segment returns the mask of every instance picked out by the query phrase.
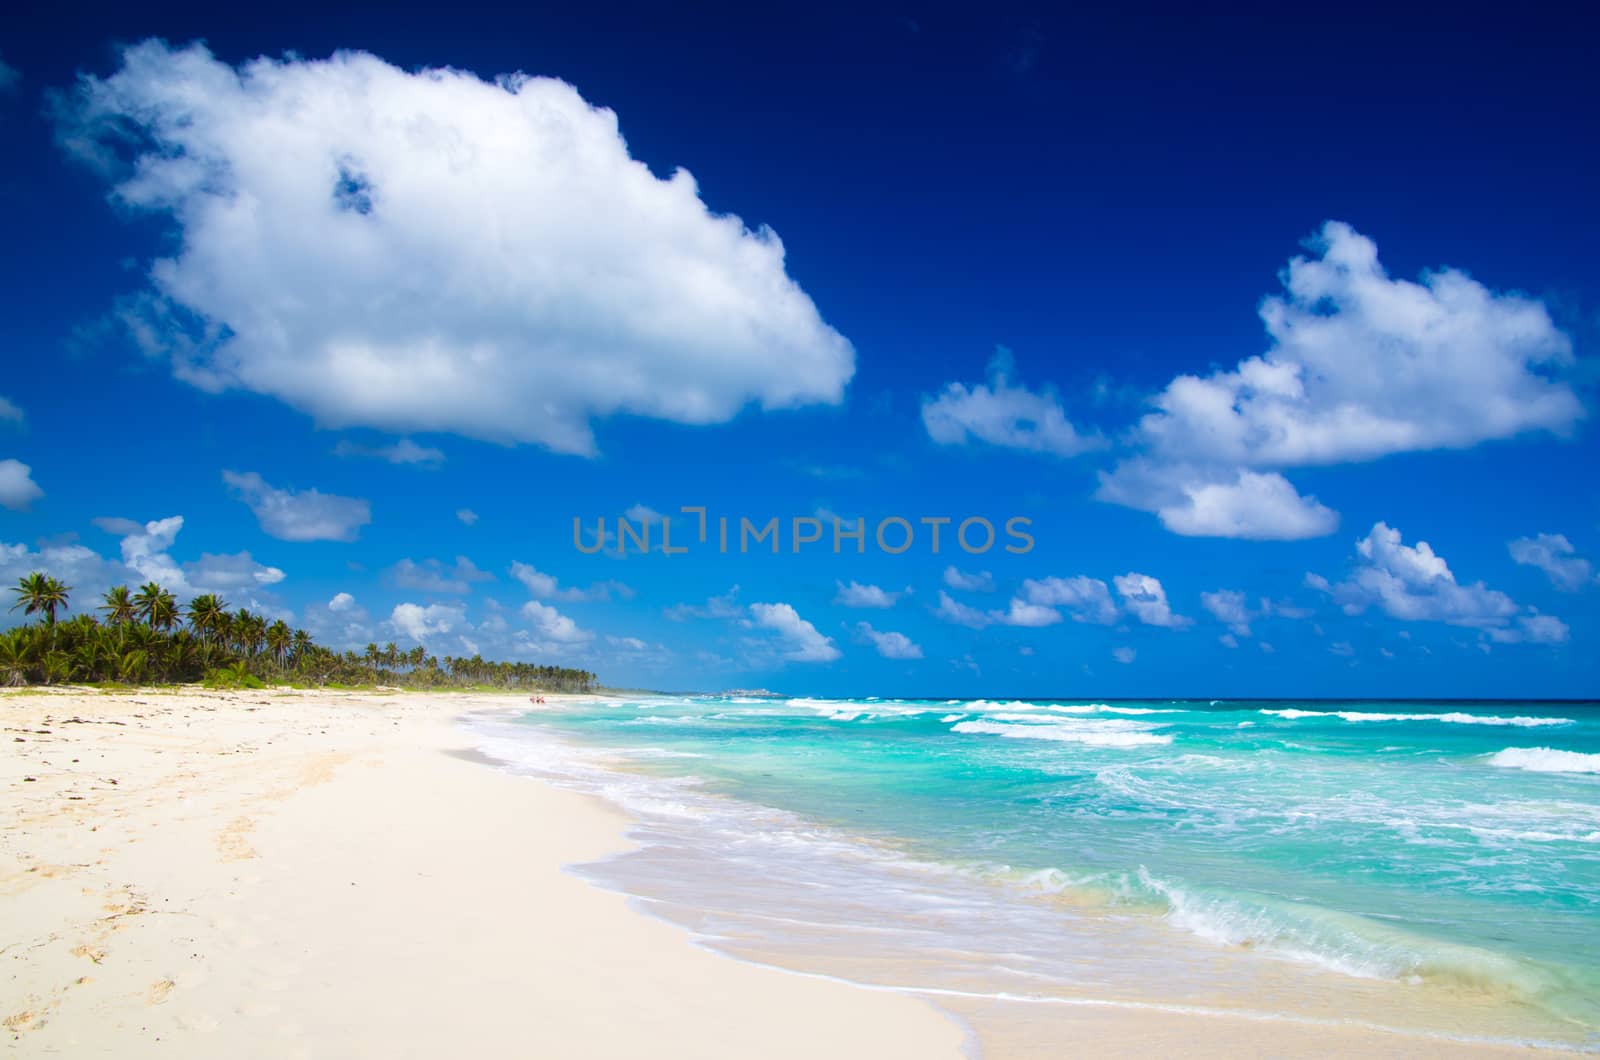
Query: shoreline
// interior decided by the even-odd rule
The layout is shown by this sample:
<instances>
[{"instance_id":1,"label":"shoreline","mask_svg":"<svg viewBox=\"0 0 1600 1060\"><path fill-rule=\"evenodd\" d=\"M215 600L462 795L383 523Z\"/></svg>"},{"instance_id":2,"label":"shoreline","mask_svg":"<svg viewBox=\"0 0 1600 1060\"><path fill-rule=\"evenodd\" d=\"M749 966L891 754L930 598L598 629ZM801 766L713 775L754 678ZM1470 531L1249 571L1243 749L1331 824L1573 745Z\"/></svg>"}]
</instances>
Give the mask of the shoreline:
<instances>
[{"instance_id":1,"label":"shoreline","mask_svg":"<svg viewBox=\"0 0 1600 1060\"><path fill-rule=\"evenodd\" d=\"M1549 1055L1552 1050L1438 1038L1344 1023L1123 1003L1040 1003L869 983L733 952L652 911L650 902L594 883L573 871L638 849L629 832L638 821L604 799L511 771L475 747L467 721L524 712L522 694L161 690L129 693L62 692L0 697L7 756L0 777L12 797L0 811L0 964L6 1040L22 1055L114 1055L159 1050L176 1055L428 1055L446 1050L479 1054L727 1056L1040 1056L1075 1050L1130 1056L1158 1049L1222 1058L1243 1048L1289 1056L1381 1051L1386 1055Z\"/></svg>"}]
</instances>

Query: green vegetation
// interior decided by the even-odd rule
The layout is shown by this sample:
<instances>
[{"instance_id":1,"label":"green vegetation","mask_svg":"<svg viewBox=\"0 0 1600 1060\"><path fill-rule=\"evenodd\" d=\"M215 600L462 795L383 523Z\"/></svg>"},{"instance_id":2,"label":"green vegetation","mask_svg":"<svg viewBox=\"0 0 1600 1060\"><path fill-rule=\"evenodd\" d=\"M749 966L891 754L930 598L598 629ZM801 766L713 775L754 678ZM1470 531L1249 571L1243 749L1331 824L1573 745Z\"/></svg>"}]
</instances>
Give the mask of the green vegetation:
<instances>
[{"instance_id":1,"label":"green vegetation","mask_svg":"<svg viewBox=\"0 0 1600 1060\"><path fill-rule=\"evenodd\" d=\"M308 633L243 609L232 612L216 594L200 594L183 607L173 594L151 581L132 593L127 586L115 586L103 597L103 621L85 613L58 622L57 612L68 610L71 587L37 571L22 578L12 590L18 598L11 610L43 615L43 621L0 632L0 684L10 686L75 683L155 684L204 682L210 688L261 688L270 683L313 687L393 685L422 688L473 688L583 692L594 689L597 675L580 669L446 656L442 661L418 646L408 650L368 643L363 653L337 652L315 643Z\"/></svg>"}]
</instances>

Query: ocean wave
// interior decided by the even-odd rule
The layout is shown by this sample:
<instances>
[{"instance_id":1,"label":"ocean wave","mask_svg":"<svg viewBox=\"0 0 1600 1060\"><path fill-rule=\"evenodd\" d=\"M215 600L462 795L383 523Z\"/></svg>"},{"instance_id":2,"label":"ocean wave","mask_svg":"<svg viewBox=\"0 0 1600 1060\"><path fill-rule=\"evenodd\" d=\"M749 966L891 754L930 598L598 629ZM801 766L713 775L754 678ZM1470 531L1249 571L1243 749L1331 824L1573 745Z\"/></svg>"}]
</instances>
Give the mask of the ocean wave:
<instances>
[{"instance_id":1,"label":"ocean wave","mask_svg":"<svg viewBox=\"0 0 1600 1060\"><path fill-rule=\"evenodd\" d=\"M1572 752L1544 747L1534 748L1508 748L1487 756L1487 765L1537 772L1591 774L1600 774L1600 754Z\"/></svg>"},{"instance_id":2,"label":"ocean wave","mask_svg":"<svg viewBox=\"0 0 1600 1060\"><path fill-rule=\"evenodd\" d=\"M1444 723L1501 726L1536 727L1576 724L1573 719L1559 718L1484 716L1455 712L1436 714L1406 714L1351 711L1316 711L1290 708L1286 709L1261 709L1259 713L1291 720L1314 717L1334 717L1349 722L1434 721Z\"/></svg>"},{"instance_id":3,"label":"ocean wave","mask_svg":"<svg viewBox=\"0 0 1600 1060\"><path fill-rule=\"evenodd\" d=\"M1560 985L1547 971L1518 959L1476 947L1429 939L1366 917L1300 903L1291 904L1255 896L1237 896L1194 891L1154 876L1141 866L1139 881L1168 902L1167 921L1201 938L1323 968L1359 978L1408 981L1429 980L1526 999L1545 996Z\"/></svg>"},{"instance_id":4,"label":"ocean wave","mask_svg":"<svg viewBox=\"0 0 1600 1060\"><path fill-rule=\"evenodd\" d=\"M1116 723L1104 723L1100 726L1070 725L1039 723L1017 724L988 720L959 722L949 731L965 734L981 734L1013 738L1075 743L1101 747L1132 747L1170 744L1173 739L1171 735L1149 731L1145 728L1111 728L1105 727Z\"/></svg>"}]
</instances>

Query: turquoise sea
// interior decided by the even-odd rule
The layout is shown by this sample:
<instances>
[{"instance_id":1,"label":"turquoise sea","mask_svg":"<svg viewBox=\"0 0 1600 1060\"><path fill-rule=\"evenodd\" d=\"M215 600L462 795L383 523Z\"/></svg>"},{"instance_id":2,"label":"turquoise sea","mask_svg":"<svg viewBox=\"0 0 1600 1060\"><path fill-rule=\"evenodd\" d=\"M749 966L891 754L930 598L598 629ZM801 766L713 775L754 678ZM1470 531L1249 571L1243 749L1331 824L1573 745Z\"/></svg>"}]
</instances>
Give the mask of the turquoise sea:
<instances>
[{"instance_id":1,"label":"turquoise sea","mask_svg":"<svg viewBox=\"0 0 1600 1060\"><path fill-rule=\"evenodd\" d=\"M557 707L476 726L486 752L506 763L613 799L636 816L637 851L583 871L737 955L933 994L1046 1002L1227 1008L1271 1018L1354 1019L1448 1035L1600 1045L1600 704L1568 702L1087 701L853 700L644 696Z\"/></svg>"}]
</instances>

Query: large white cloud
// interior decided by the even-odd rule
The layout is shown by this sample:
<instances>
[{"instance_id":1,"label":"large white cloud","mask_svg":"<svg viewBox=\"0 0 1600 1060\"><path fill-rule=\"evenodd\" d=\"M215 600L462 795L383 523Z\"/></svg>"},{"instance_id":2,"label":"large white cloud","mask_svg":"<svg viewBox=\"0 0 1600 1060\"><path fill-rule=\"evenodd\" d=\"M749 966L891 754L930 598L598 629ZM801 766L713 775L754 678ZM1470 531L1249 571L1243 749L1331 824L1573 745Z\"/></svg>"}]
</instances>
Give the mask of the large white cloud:
<instances>
[{"instance_id":1,"label":"large white cloud","mask_svg":"<svg viewBox=\"0 0 1600 1060\"><path fill-rule=\"evenodd\" d=\"M1424 540L1411 547L1403 543L1401 532L1380 521L1357 544L1358 560L1346 581L1331 583L1317 575L1307 575L1307 585L1329 593L1347 614L1355 615L1375 606L1389 616L1404 621L1433 621L1483 630L1493 640L1503 642L1527 641L1553 643L1567 640L1568 628L1560 619L1520 606L1504 592L1487 587L1483 581L1460 584L1446 561Z\"/></svg>"},{"instance_id":2,"label":"large white cloud","mask_svg":"<svg viewBox=\"0 0 1600 1060\"><path fill-rule=\"evenodd\" d=\"M1419 283L1391 278L1379 262L1375 243L1341 222L1328 222L1310 245L1317 257L1296 257L1283 273L1284 294L1265 299L1260 312L1272 344L1267 353L1205 376L1179 375L1152 400L1156 410L1141 419L1132 436L1140 452L1102 475L1100 498L1157 513L1169 529L1185 535L1280 539L1322 536L1337 529L1337 515L1313 498L1303 497L1281 473L1282 469L1370 460L1400 452L1467 447L1532 431L1567 433L1583 415L1582 404L1559 375L1572 361L1570 340L1554 324L1542 303L1515 293L1495 293L1454 268L1425 273Z\"/></svg>"},{"instance_id":3,"label":"large white cloud","mask_svg":"<svg viewBox=\"0 0 1600 1060\"><path fill-rule=\"evenodd\" d=\"M276 396L327 426L451 432L501 442L531 442L573 454L593 452L592 418L622 412L694 424L725 422L751 401L769 409L838 402L854 370L854 351L786 272L784 248L776 233L709 210L685 169L662 180L630 155L613 112L591 106L564 81L514 74L489 82L455 69L407 72L361 52L342 52L322 61L258 59L234 70L199 45L178 49L152 40L125 50L121 68L108 78L84 77L59 119L62 143L105 170L121 203L169 215L182 239L175 255L155 262L136 333L171 357L178 376L206 389L237 387ZM132 150L131 167L112 157Z\"/></svg>"},{"instance_id":4,"label":"large white cloud","mask_svg":"<svg viewBox=\"0 0 1600 1060\"><path fill-rule=\"evenodd\" d=\"M259 473L223 471L223 480L254 513L262 530L271 536L287 541L354 541L361 527L371 522L370 505L366 500L322 493L314 488L298 492L274 487L265 481Z\"/></svg>"},{"instance_id":5,"label":"large white cloud","mask_svg":"<svg viewBox=\"0 0 1600 1060\"><path fill-rule=\"evenodd\" d=\"M1012 382L1014 366L1010 352L1000 347L988 365L988 383L968 385L957 382L948 383L937 396L924 398L921 413L926 432L936 443L956 445L975 440L996 446L1071 456L1106 444L1098 435L1080 432L1067 418L1057 394L1048 387L1037 392Z\"/></svg>"}]
</instances>

